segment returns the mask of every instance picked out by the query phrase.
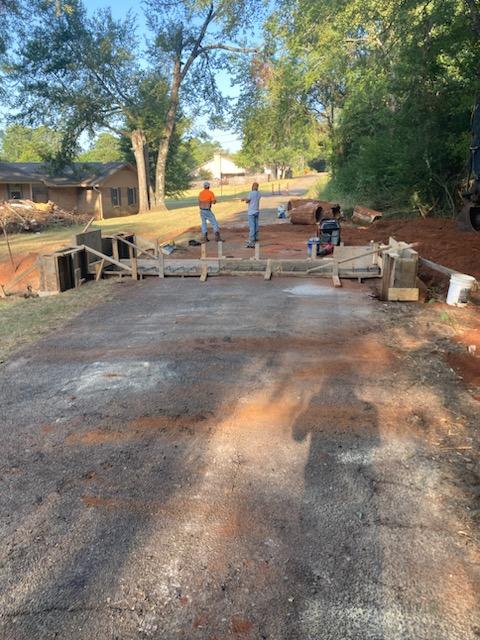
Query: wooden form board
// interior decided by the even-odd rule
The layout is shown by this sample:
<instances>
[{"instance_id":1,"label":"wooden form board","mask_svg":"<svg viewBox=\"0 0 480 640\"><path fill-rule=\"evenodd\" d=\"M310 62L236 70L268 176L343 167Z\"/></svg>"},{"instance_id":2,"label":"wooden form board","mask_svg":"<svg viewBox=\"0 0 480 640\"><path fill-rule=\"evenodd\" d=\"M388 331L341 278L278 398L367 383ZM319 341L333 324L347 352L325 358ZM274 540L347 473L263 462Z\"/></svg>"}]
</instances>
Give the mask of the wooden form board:
<instances>
[{"instance_id":1,"label":"wooden form board","mask_svg":"<svg viewBox=\"0 0 480 640\"><path fill-rule=\"evenodd\" d=\"M417 301L419 298L419 293L417 285L418 263L419 258L418 253L403 242L399 242L390 237L389 242L391 249L383 253L382 262L382 266L383 272L382 276L381 299L389 301Z\"/></svg>"},{"instance_id":2,"label":"wooden form board","mask_svg":"<svg viewBox=\"0 0 480 640\"><path fill-rule=\"evenodd\" d=\"M418 288L390 288L388 292L388 301L418 301L420 292Z\"/></svg>"},{"instance_id":3,"label":"wooden form board","mask_svg":"<svg viewBox=\"0 0 480 640\"><path fill-rule=\"evenodd\" d=\"M86 246L92 248L98 252L103 253L103 246L101 230L95 230L89 231L75 235L74 240L74 244L77 246ZM97 260L93 254L88 254L86 258L88 264Z\"/></svg>"},{"instance_id":4,"label":"wooden form board","mask_svg":"<svg viewBox=\"0 0 480 640\"><path fill-rule=\"evenodd\" d=\"M333 260L337 262L349 259L348 266L349 269L367 269L372 266L378 266L378 254L374 252L379 250L381 246L380 243L369 243L371 244L360 246L334 246Z\"/></svg>"},{"instance_id":5,"label":"wooden form board","mask_svg":"<svg viewBox=\"0 0 480 640\"><path fill-rule=\"evenodd\" d=\"M260 274L269 279L276 274L294 274L306 277L308 269L311 265L311 261L306 259L300 260L296 259L284 260L264 259L260 260L251 259L211 258L203 259L163 258L163 271L165 277L176 276L184 277L195 276L199 277L202 272L202 265L208 264L208 276L219 275L250 275ZM381 274L379 267L370 265L369 270L352 270L347 263L344 267L340 266L336 275L340 278L379 278ZM146 260L140 258L136 261L139 275L161 277L161 267L157 261ZM312 275L319 277L333 278L332 266L330 262L330 268ZM120 261L126 266L131 263L127 260ZM109 268L110 274L113 269Z\"/></svg>"}]
</instances>

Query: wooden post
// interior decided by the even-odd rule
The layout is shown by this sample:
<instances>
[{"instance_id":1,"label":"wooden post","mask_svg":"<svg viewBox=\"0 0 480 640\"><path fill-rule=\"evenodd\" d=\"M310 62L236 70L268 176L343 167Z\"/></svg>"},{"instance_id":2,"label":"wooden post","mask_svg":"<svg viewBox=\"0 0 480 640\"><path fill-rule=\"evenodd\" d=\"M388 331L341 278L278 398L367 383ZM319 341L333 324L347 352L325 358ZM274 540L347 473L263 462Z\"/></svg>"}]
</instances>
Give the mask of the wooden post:
<instances>
[{"instance_id":1,"label":"wooden post","mask_svg":"<svg viewBox=\"0 0 480 640\"><path fill-rule=\"evenodd\" d=\"M388 300L388 295L389 289L393 287L394 280L395 276L395 267L396 259L398 259L398 253L391 251L383 253L383 269L381 291L381 300Z\"/></svg>"},{"instance_id":2,"label":"wooden post","mask_svg":"<svg viewBox=\"0 0 480 640\"><path fill-rule=\"evenodd\" d=\"M163 278L165 277L164 264L164 255L160 248L158 254L158 258L159 278ZM158 248L158 244L157 242L157 246Z\"/></svg>"},{"instance_id":3,"label":"wooden post","mask_svg":"<svg viewBox=\"0 0 480 640\"><path fill-rule=\"evenodd\" d=\"M79 287L81 284L81 270L80 268L76 268L74 271L74 278L75 288L79 288Z\"/></svg>"},{"instance_id":4,"label":"wooden post","mask_svg":"<svg viewBox=\"0 0 480 640\"><path fill-rule=\"evenodd\" d=\"M272 277L272 261L271 259L267 259L267 264L265 273L264 278L266 280L270 280Z\"/></svg>"},{"instance_id":5,"label":"wooden post","mask_svg":"<svg viewBox=\"0 0 480 640\"><path fill-rule=\"evenodd\" d=\"M217 251L218 259L222 259L223 257L223 243L220 239L217 243Z\"/></svg>"},{"instance_id":6,"label":"wooden post","mask_svg":"<svg viewBox=\"0 0 480 640\"><path fill-rule=\"evenodd\" d=\"M207 253L206 242L203 242L201 245L201 259L206 259L207 257Z\"/></svg>"},{"instance_id":7,"label":"wooden post","mask_svg":"<svg viewBox=\"0 0 480 640\"><path fill-rule=\"evenodd\" d=\"M116 237L112 238L112 252L114 259L118 260L119 261L120 260L119 253L119 241Z\"/></svg>"},{"instance_id":8,"label":"wooden post","mask_svg":"<svg viewBox=\"0 0 480 640\"><path fill-rule=\"evenodd\" d=\"M209 264L206 263L202 264L201 276L200 277L200 282L204 283L207 279L208 275L208 265Z\"/></svg>"},{"instance_id":9,"label":"wooden post","mask_svg":"<svg viewBox=\"0 0 480 640\"><path fill-rule=\"evenodd\" d=\"M132 273L132 278L136 280L138 280L138 267L137 260L133 247L129 245L128 247L129 249L129 257L131 265Z\"/></svg>"},{"instance_id":10,"label":"wooden post","mask_svg":"<svg viewBox=\"0 0 480 640\"><path fill-rule=\"evenodd\" d=\"M255 242L255 258L256 260L260 260L260 244L257 240L257 242Z\"/></svg>"}]
</instances>

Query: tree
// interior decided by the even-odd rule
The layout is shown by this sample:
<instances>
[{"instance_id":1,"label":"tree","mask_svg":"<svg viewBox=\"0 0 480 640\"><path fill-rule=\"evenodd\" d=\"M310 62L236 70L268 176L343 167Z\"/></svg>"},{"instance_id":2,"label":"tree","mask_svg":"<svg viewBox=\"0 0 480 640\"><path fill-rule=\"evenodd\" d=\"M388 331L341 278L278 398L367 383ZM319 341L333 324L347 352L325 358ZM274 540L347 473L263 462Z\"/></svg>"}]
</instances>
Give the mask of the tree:
<instances>
[{"instance_id":1,"label":"tree","mask_svg":"<svg viewBox=\"0 0 480 640\"><path fill-rule=\"evenodd\" d=\"M139 210L150 209L148 180L146 138L142 125L142 117L147 99L152 102L151 96L147 96L146 86L158 88L165 81L157 74L154 81L141 67L135 55L138 44L129 16L124 20L113 20L110 10L99 10L89 19L81 0L70 0L67 10L59 11L56 3L40 3L31 24L25 27L15 61L11 68L11 77L18 87L14 100L22 105L17 115L24 122L32 124L41 122L50 125L62 134L62 146L56 158L62 163L72 161L76 154L78 141L84 130L92 134L99 128L109 129L118 135L126 135L131 141L139 178Z\"/></svg>"},{"instance_id":2,"label":"tree","mask_svg":"<svg viewBox=\"0 0 480 640\"><path fill-rule=\"evenodd\" d=\"M205 163L213 158L215 153L221 150L221 144L204 137L192 137L188 139L187 143L190 149L196 168Z\"/></svg>"},{"instance_id":3,"label":"tree","mask_svg":"<svg viewBox=\"0 0 480 640\"><path fill-rule=\"evenodd\" d=\"M477 0L410 0L353 0L347 3L342 0L299 0L293 3L279 3L276 19L271 23L272 40L298 63L308 98L306 108L327 126L330 157L333 174L331 189L375 206L402 208L409 206L424 212L435 207L453 210L463 175L468 144L470 111L478 90L478 58L480 51L480 19Z\"/></svg>"},{"instance_id":4,"label":"tree","mask_svg":"<svg viewBox=\"0 0 480 640\"><path fill-rule=\"evenodd\" d=\"M221 52L237 55L257 51L241 42L241 36L258 20L259 12L258 0L210 0L180 0L174 3L169 0L145 0L148 22L154 36L151 48L152 58L165 69L169 81L168 106L159 142L156 169L156 205L164 208L165 194L166 162L183 90L190 102L196 102L197 112L214 110L221 102L215 78L216 71L227 63Z\"/></svg>"},{"instance_id":5,"label":"tree","mask_svg":"<svg viewBox=\"0 0 480 640\"><path fill-rule=\"evenodd\" d=\"M1 145L0 156L4 161L11 162L42 162L46 161L57 152L60 147L61 143L60 137L52 130L45 126L41 126L36 128L30 128L15 124L9 126L1 133Z\"/></svg>"},{"instance_id":6,"label":"tree","mask_svg":"<svg viewBox=\"0 0 480 640\"><path fill-rule=\"evenodd\" d=\"M121 148L121 139L117 136L105 132L98 135L89 149L85 151L78 156L78 161L83 162L100 162L104 163L114 161L118 161L124 159L124 155Z\"/></svg>"},{"instance_id":7,"label":"tree","mask_svg":"<svg viewBox=\"0 0 480 640\"><path fill-rule=\"evenodd\" d=\"M304 168L308 161L318 157L320 149L321 127L307 108L308 95L303 85L303 80L295 61L285 58L272 57L261 65L255 64L241 71L242 85L241 98L236 106L234 119L238 129L242 136L242 150L236 155L239 163L255 170L268 166L273 168L275 178L284 176L288 168Z\"/></svg>"}]
</instances>

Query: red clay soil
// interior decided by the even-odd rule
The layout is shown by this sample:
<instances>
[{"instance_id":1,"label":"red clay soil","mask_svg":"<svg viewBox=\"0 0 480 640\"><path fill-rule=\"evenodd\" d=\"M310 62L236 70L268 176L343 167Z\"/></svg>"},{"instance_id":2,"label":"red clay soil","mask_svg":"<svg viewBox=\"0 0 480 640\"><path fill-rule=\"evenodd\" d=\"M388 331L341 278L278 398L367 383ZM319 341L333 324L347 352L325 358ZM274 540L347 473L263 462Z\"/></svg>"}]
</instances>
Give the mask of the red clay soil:
<instances>
[{"instance_id":1,"label":"red clay soil","mask_svg":"<svg viewBox=\"0 0 480 640\"><path fill-rule=\"evenodd\" d=\"M417 243L417 250L421 256L457 271L471 275L480 280L480 232L463 232L458 230L454 221L439 218L425 219L412 219L382 220L367 226L356 226L349 222L342 223L341 237L345 245L367 245L371 240L386 243L390 237L410 243ZM306 257L307 239L318 234L316 225L293 225L288 223L260 226L261 257ZM252 250L243 249L242 241L246 239L247 230L225 226L222 231L226 241L224 245L224 254L228 256L243 257L251 256ZM427 286L434 287L445 294L448 288L449 277L422 266L419 274ZM209 249L213 254L216 249Z\"/></svg>"},{"instance_id":2,"label":"red clay soil","mask_svg":"<svg viewBox=\"0 0 480 640\"><path fill-rule=\"evenodd\" d=\"M20 255L16 253L14 260L16 268L15 270L14 268L9 260L0 263L0 284L5 285L14 279L18 275L28 270L35 262L37 258L37 254L33 253L29 253ZM17 290L26 290L27 285L31 285L33 289L37 289L39 285L39 275L37 270L35 270L21 280L15 288Z\"/></svg>"},{"instance_id":3,"label":"red clay soil","mask_svg":"<svg viewBox=\"0 0 480 640\"><path fill-rule=\"evenodd\" d=\"M364 244L370 240L387 242L390 236L409 243L419 242L417 250L422 257L426 258L455 270L480 278L480 232L463 232L458 230L454 221L440 218L423 219L386 220L379 221L366 228L355 228L345 225L342 230L342 239L346 245Z\"/></svg>"},{"instance_id":4,"label":"red clay soil","mask_svg":"<svg viewBox=\"0 0 480 640\"><path fill-rule=\"evenodd\" d=\"M367 227L358 227L348 223L342 223L341 237L346 245L359 245L368 244L370 240L387 242L390 236L409 243L418 242L417 250L421 256L453 269L480 279L480 232L463 232L458 230L454 221L436 218L431 219L389 220L378 221ZM280 254L286 257L306 257L307 239L317 234L316 225L292 225L287 223L260 226L261 255L268 257ZM229 255L230 249L234 249L235 256L241 256L238 250L246 238L246 229L232 228L225 226L222 232L225 240L224 247L224 255ZM214 254L215 248L209 249L209 253ZM251 255L251 250L246 250L246 254Z\"/></svg>"},{"instance_id":5,"label":"red clay soil","mask_svg":"<svg viewBox=\"0 0 480 640\"><path fill-rule=\"evenodd\" d=\"M472 355L468 353L449 353L447 356L447 360L449 364L463 379L467 385L480 387L480 357Z\"/></svg>"}]
</instances>

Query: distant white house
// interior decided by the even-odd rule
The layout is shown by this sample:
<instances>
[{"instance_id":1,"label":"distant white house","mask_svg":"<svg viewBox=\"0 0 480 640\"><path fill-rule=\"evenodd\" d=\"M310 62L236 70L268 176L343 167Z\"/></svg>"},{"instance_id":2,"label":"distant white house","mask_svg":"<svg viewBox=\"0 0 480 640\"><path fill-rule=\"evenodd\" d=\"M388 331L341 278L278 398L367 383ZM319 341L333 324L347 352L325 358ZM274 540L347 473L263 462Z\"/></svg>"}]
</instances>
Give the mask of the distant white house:
<instances>
[{"instance_id":1,"label":"distant white house","mask_svg":"<svg viewBox=\"0 0 480 640\"><path fill-rule=\"evenodd\" d=\"M236 165L232 159L225 155L217 152L211 160L202 164L197 170L198 175L207 173L211 175L213 179L220 180L236 177L242 177L246 175L246 169Z\"/></svg>"}]
</instances>

